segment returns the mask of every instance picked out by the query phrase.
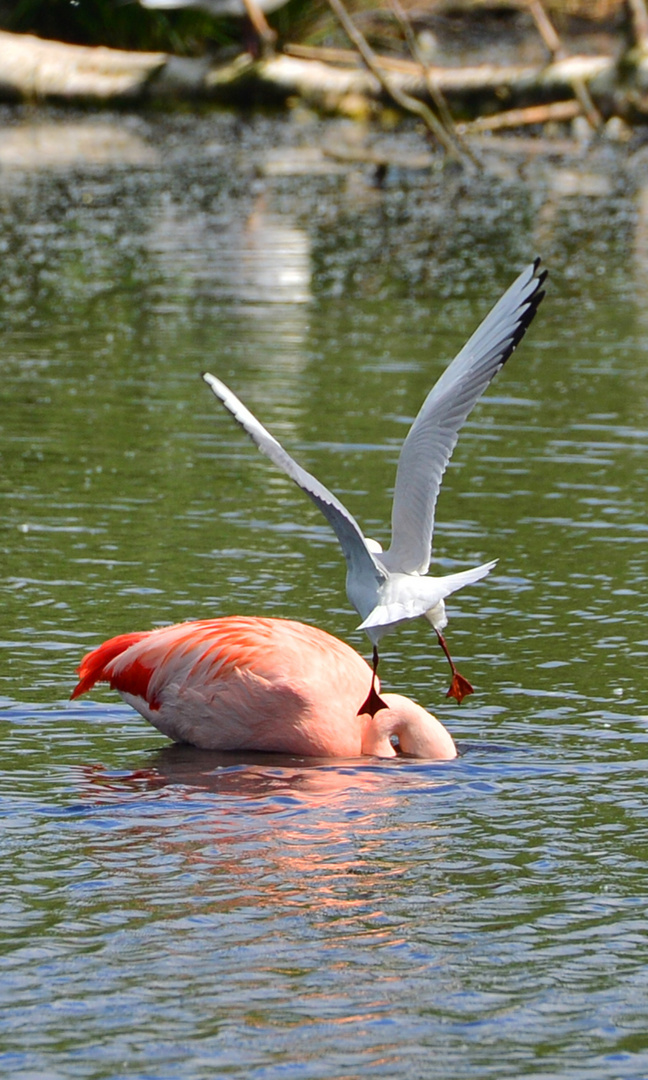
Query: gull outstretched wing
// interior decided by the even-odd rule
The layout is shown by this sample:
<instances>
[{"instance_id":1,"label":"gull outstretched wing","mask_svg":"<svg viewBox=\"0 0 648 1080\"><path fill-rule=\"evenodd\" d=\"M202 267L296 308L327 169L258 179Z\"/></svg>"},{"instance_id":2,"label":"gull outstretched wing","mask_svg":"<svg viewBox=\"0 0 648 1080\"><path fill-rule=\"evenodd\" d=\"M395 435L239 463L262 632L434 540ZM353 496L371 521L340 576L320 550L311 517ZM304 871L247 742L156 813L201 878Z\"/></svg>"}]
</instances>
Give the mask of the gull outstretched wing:
<instances>
[{"instance_id":1,"label":"gull outstretched wing","mask_svg":"<svg viewBox=\"0 0 648 1080\"><path fill-rule=\"evenodd\" d=\"M323 514L335 532L340 543L350 574L359 578L373 577L378 585L386 579L385 571L380 567L367 547L364 535L356 521L343 505L325 486L298 464L223 382L206 371L202 377L215 395L254 442L258 449L289 476L311 499Z\"/></svg>"},{"instance_id":2,"label":"gull outstretched wing","mask_svg":"<svg viewBox=\"0 0 648 1080\"><path fill-rule=\"evenodd\" d=\"M430 561L435 509L443 475L457 441L459 430L476 402L519 343L533 318L544 295L541 287L547 272L539 272L540 259L536 259L515 280L441 376L426 398L402 446L398 464L392 512L392 538L390 547L380 558L388 571L412 574L426 574Z\"/></svg>"}]
</instances>

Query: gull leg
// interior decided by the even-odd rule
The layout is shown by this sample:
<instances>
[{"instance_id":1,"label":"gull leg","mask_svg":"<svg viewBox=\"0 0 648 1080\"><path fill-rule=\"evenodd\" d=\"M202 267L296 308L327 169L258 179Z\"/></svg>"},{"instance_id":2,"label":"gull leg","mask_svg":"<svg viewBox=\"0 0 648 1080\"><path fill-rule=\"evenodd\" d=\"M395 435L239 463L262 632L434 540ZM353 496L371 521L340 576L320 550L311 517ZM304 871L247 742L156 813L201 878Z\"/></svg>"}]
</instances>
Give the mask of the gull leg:
<instances>
[{"instance_id":1,"label":"gull leg","mask_svg":"<svg viewBox=\"0 0 648 1080\"><path fill-rule=\"evenodd\" d=\"M474 692L473 688L469 681L459 673L451 657L443 635L435 628L439 643L450 665L453 677L451 685L447 693L446 697L454 697L460 704L465 696Z\"/></svg>"},{"instance_id":2,"label":"gull leg","mask_svg":"<svg viewBox=\"0 0 648 1080\"><path fill-rule=\"evenodd\" d=\"M367 698L358 711L358 716L367 713L373 717L381 709L389 707L380 697L375 687L379 657L377 648L374 644L373 651L373 666L371 686Z\"/></svg>"}]
</instances>

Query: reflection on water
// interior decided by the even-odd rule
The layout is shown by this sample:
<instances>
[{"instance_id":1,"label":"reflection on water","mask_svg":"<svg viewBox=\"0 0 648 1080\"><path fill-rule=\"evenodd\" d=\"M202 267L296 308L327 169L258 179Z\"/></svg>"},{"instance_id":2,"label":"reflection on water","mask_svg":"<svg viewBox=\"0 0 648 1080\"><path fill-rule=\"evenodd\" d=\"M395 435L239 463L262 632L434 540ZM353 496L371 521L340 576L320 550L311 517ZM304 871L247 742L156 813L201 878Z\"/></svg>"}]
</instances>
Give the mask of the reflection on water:
<instances>
[{"instance_id":1,"label":"reflection on water","mask_svg":"<svg viewBox=\"0 0 648 1080\"><path fill-rule=\"evenodd\" d=\"M234 300L251 304L302 304L312 300L311 285L310 242L306 232L292 224L287 216L267 212L265 195L258 195L244 221L226 214L221 218L212 214L200 215L183 213L177 205L166 201L162 204L161 213L149 235L147 245L164 275L164 293L195 292L214 301ZM297 312L289 312L294 319Z\"/></svg>"},{"instance_id":2,"label":"reflection on water","mask_svg":"<svg viewBox=\"0 0 648 1080\"><path fill-rule=\"evenodd\" d=\"M376 1076L625 1078L647 1075L645 913L647 704L644 691L648 389L645 358L646 208L643 152L599 150L582 162L547 163L506 179L392 174L380 190L356 175L258 174L271 146L319 140L322 131L216 116L102 120L100 141L111 128L114 153L65 147L54 169L49 119L7 127L0 182L0 319L3 331L3 404L0 433L4 621L0 665L3 735L0 797L5 814L0 997L5 1017L0 1063L11 1076L262 1077ZM399 445L432 381L516 272L538 249L551 271L549 293L530 335L468 421L443 485L434 552L443 572L499 556L497 571L480 586L452 597L452 649L478 691L458 709L444 701L445 661L424 625L389 638L382 678L440 715L464 750L457 762L328 762L207 754L169 745L104 687L86 701L66 704L80 655L109 634L181 619L241 611L309 620L365 648L347 604L337 543L303 495L265 461L216 408L198 375L213 367L383 542Z\"/></svg>"},{"instance_id":3,"label":"reflection on water","mask_svg":"<svg viewBox=\"0 0 648 1080\"><path fill-rule=\"evenodd\" d=\"M343 767L337 762L324 763L318 758L290 758L284 755L206 751L183 745L170 745L156 752L148 765L142 765L136 772L115 776L101 766L83 767L83 779L93 794L108 792L122 793L137 790L160 790L167 787L181 787L191 790L204 790L220 795L234 795L252 799L271 797L300 799L321 798L326 801L335 794L349 789L369 791L382 783L379 766L373 772L366 760Z\"/></svg>"},{"instance_id":4,"label":"reflection on water","mask_svg":"<svg viewBox=\"0 0 648 1080\"><path fill-rule=\"evenodd\" d=\"M106 123L96 119L86 122L46 122L22 123L3 130L0 142L0 168L11 169L22 172L36 170L69 170L74 167L111 166L149 166L159 161L154 147L129 126L112 122Z\"/></svg>"}]
</instances>

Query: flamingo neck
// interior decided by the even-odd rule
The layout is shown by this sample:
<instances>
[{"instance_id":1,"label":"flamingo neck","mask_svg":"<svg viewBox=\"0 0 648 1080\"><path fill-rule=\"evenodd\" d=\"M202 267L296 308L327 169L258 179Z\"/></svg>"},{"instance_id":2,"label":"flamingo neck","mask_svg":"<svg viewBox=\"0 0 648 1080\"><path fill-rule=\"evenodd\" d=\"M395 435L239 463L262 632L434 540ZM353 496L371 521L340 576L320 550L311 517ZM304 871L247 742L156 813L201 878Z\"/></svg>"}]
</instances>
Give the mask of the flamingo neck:
<instances>
[{"instance_id":1,"label":"flamingo neck","mask_svg":"<svg viewBox=\"0 0 648 1080\"><path fill-rule=\"evenodd\" d=\"M411 756L436 760L452 760L458 755L453 739L439 720L415 703L400 695L382 694L386 707L380 710L373 716L366 715L362 744L362 753L383 757L395 757L397 752L392 742L393 735L397 738L400 751Z\"/></svg>"}]
</instances>

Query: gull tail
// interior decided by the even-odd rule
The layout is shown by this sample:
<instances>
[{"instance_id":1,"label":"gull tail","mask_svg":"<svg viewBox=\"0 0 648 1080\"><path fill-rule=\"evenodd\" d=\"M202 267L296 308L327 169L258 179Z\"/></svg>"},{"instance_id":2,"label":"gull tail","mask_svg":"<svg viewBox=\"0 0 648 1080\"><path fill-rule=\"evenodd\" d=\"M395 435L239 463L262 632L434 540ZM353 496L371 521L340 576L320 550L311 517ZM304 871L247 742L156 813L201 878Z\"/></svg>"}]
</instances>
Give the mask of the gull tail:
<instances>
[{"instance_id":1,"label":"gull tail","mask_svg":"<svg viewBox=\"0 0 648 1080\"><path fill-rule=\"evenodd\" d=\"M442 578L439 583L443 586L443 592L440 601L423 613L439 635L448 623L444 600L450 594L465 586L473 583L485 577L496 564L497 559L486 564ZM450 658L443 639L439 637L440 643L452 665ZM471 687L462 696L473 691ZM457 696L453 692L450 696ZM458 679L464 679L461 675Z\"/></svg>"},{"instance_id":2,"label":"gull tail","mask_svg":"<svg viewBox=\"0 0 648 1080\"><path fill-rule=\"evenodd\" d=\"M421 616L426 616L437 629L446 625L444 603L444 599L452 593L465 586L476 582L487 575L496 565L497 559L488 563L463 571L441 577L426 577L408 576L408 585L405 596L388 599L386 603L377 605L357 628L367 631L372 641L371 630L380 630L384 633L388 627Z\"/></svg>"},{"instance_id":3,"label":"gull tail","mask_svg":"<svg viewBox=\"0 0 648 1080\"><path fill-rule=\"evenodd\" d=\"M497 560L493 560L480 566L436 579L436 583L440 586L441 598L444 598L452 593L465 586L476 582L486 576L496 566Z\"/></svg>"}]
</instances>

